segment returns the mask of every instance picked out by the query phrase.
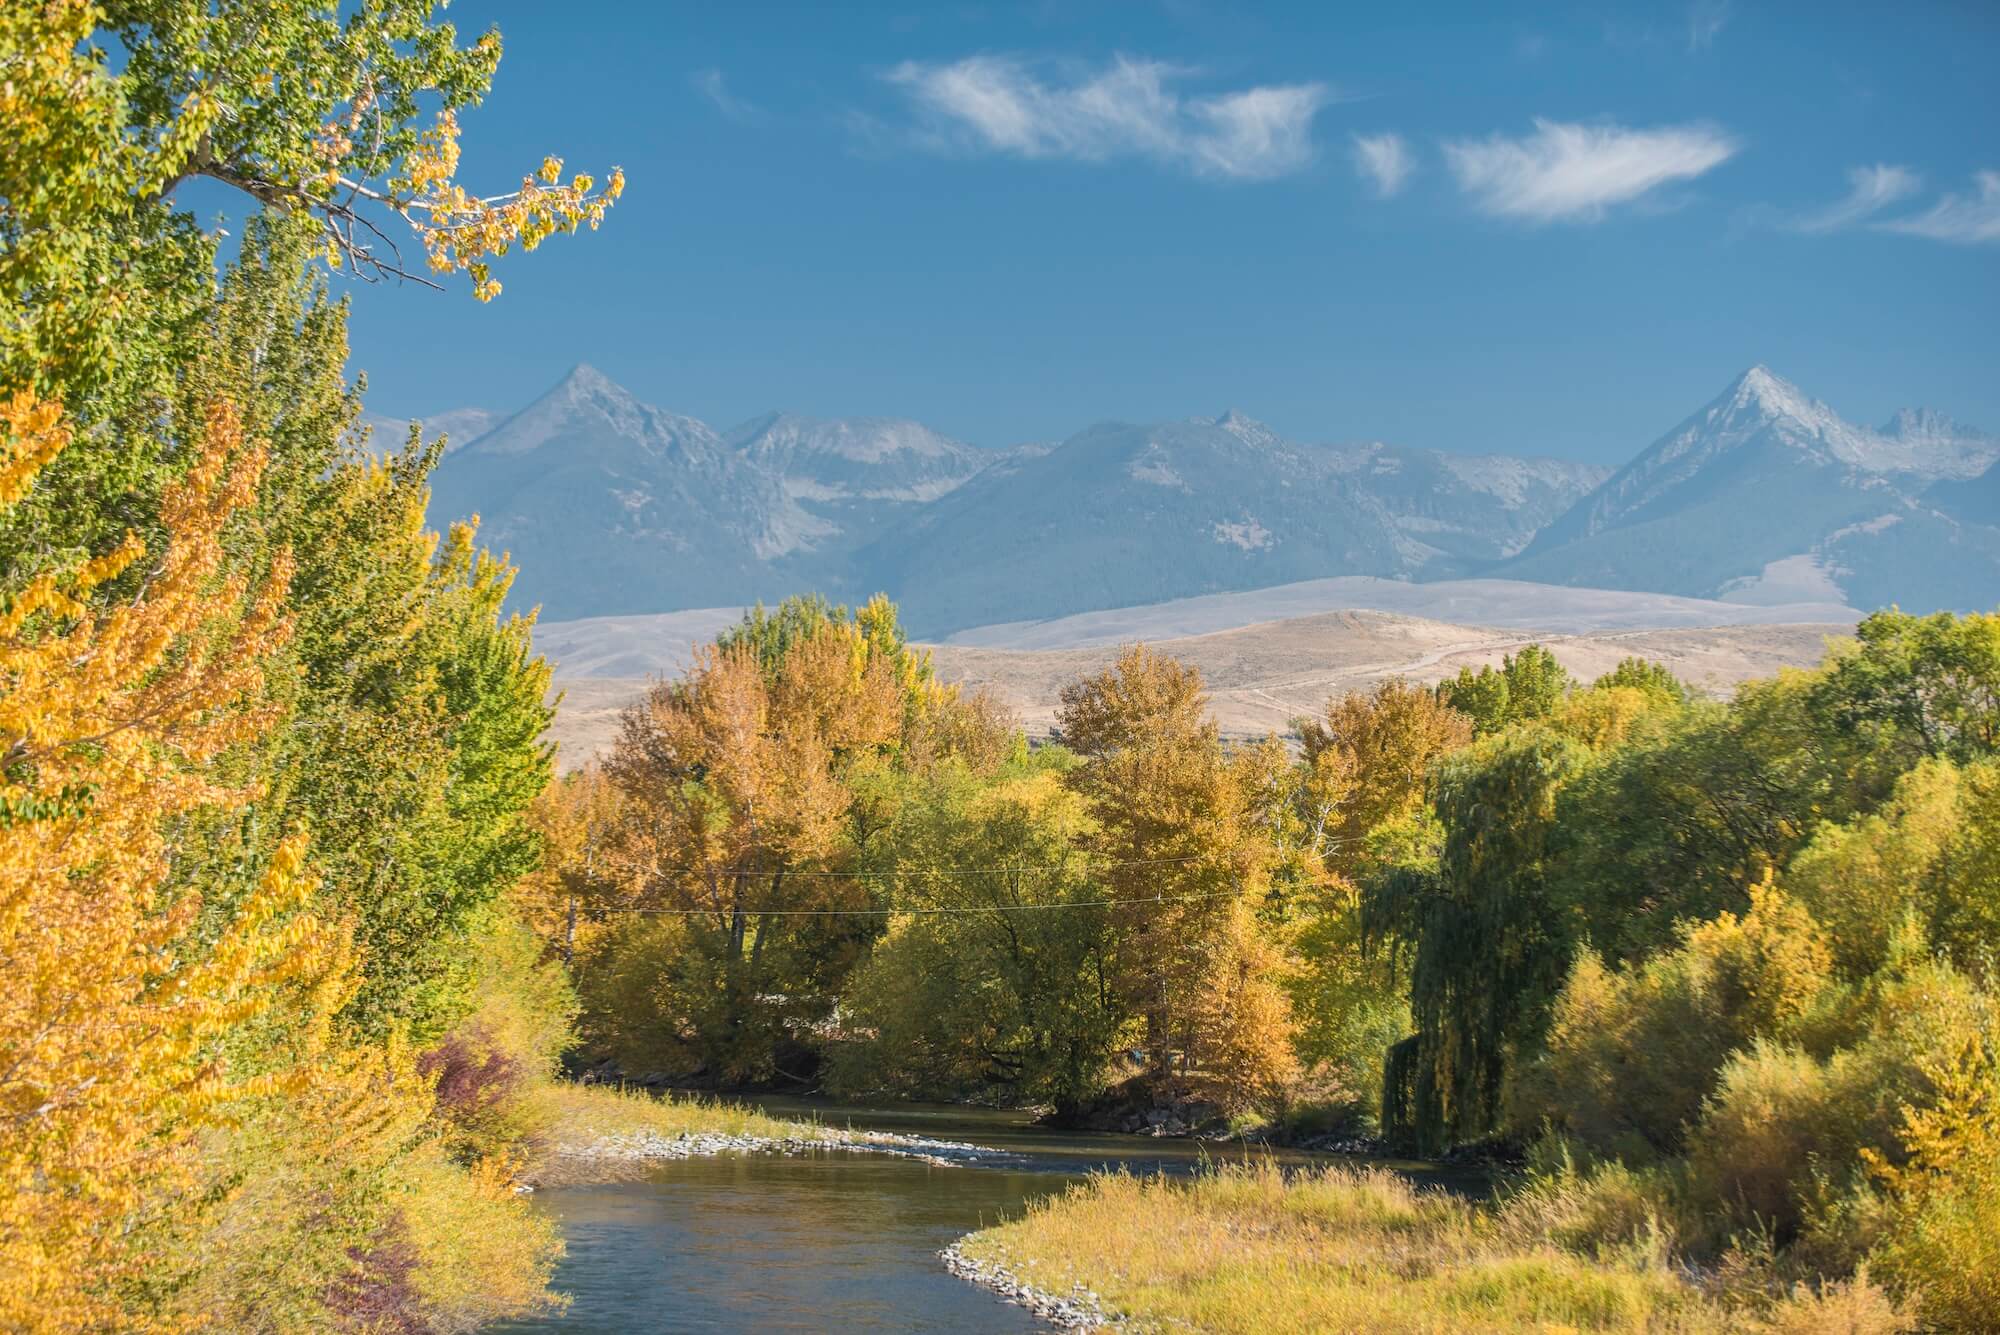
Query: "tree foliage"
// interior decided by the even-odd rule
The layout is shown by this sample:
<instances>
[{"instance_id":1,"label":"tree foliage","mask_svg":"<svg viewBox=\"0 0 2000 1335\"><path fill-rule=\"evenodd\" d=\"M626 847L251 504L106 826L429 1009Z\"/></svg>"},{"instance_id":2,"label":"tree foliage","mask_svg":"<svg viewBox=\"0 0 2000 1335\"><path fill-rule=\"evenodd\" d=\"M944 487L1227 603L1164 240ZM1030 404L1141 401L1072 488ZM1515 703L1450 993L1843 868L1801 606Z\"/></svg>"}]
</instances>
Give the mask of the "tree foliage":
<instances>
[{"instance_id":1,"label":"tree foliage","mask_svg":"<svg viewBox=\"0 0 2000 1335\"><path fill-rule=\"evenodd\" d=\"M1530 727L1487 740L1442 762L1434 781L1433 807L1445 831L1436 870L1396 869L1374 885L1366 909L1368 930L1406 955L1415 1033L1397 1051L1385 1076L1383 1121L1389 1133L1432 1147L1485 1134L1497 1125L1510 1055L1539 1041L1577 941L1575 922L1560 912L1549 885L1558 796L1589 764L1585 749L1544 727Z\"/></svg>"},{"instance_id":2,"label":"tree foliage","mask_svg":"<svg viewBox=\"0 0 2000 1335\"><path fill-rule=\"evenodd\" d=\"M1070 779L1088 801L1097 828L1089 846L1106 860L1105 887L1112 904L1114 986L1141 1021L1148 1080L1161 1094L1196 1093L1230 1102L1282 1082L1291 1071L1289 1008L1276 980L1277 958L1249 921L1269 879L1270 848L1259 836L1255 757L1233 757L1222 747L1198 671L1139 646L1125 651L1114 666L1064 688L1057 724L1062 741L1080 760Z\"/></svg>"},{"instance_id":3,"label":"tree foliage","mask_svg":"<svg viewBox=\"0 0 2000 1335\"><path fill-rule=\"evenodd\" d=\"M528 808L548 778L546 668L530 652L528 623L499 615L512 571L477 548L471 527L427 529L425 479L439 448L418 440L382 464L357 453L360 388L346 380L345 315L313 257L377 278L402 267L380 226L408 224L435 272L462 270L490 297L490 256L598 218L621 184L561 179L553 161L508 196L472 202L455 184L456 109L479 99L498 57L497 36L463 49L429 4L395 0L352 7L35 0L0 11L0 403L0 957L11 983L0 1005L0 1319L8 1329L453 1330L544 1306L557 1237L513 1192L522 1082L546 1078L567 1035L569 995L501 898L542 856ZM238 187L251 209L241 255L217 283L214 242L177 203L176 183L196 174Z\"/></svg>"},{"instance_id":4,"label":"tree foliage","mask_svg":"<svg viewBox=\"0 0 2000 1335\"><path fill-rule=\"evenodd\" d=\"M1516 723L1546 719L1553 715L1572 683L1567 672L1544 646L1529 643L1514 654L1504 655L1500 669L1485 665L1476 673L1464 666L1455 677L1438 684L1439 700L1472 719L1477 735L1484 737Z\"/></svg>"},{"instance_id":5,"label":"tree foliage","mask_svg":"<svg viewBox=\"0 0 2000 1335\"><path fill-rule=\"evenodd\" d=\"M85 604L91 590L145 554L135 542L65 574L48 573L16 592L0 623L0 888L0 966L11 981L0 1004L0 1254L10 1281L0 1288L0 1316L9 1327L123 1325L112 1287L144 1270L146 1242L123 1225L173 1205L193 1186L194 1137L243 1102L311 1071L306 1061L246 1078L220 1062L220 1046L235 1028L296 993L337 978L341 935L305 910L312 886L301 836L286 837L257 886L215 934L199 931L200 898L169 893L169 825L205 807L242 804L254 795L216 783L205 771L214 757L270 721L257 707L264 658L291 630L281 611L287 573L282 565L259 587L225 568L220 530L256 488L265 454L244 442L234 410L218 403L209 414L204 457L164 502L168 540L144 597L99 613ZM55 407L21 391L0 407L6 493L18 495L69 436Z\"/></svg>"}]
</instances>

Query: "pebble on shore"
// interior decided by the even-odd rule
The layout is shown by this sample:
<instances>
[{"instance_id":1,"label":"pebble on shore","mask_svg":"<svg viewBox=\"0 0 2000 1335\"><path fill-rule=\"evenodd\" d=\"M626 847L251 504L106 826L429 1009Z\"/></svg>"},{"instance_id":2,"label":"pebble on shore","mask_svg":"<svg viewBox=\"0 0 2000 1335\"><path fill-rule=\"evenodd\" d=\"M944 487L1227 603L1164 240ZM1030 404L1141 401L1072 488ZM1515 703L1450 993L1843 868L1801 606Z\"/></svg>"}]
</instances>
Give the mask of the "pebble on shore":
<instances>
[{"instance_id":1,"label":"pebble on shore","mask_svg":"<svg viewBox=\"0 0 2000 1335\"><path fill-rule=\"evenodd\" d=\"M595 1161L677 1160L740 1152L795 1154L818 1150L845 1150L912 1158L943 1168L975 1162L1001 1162L1021 1157L971 1144L884 1132L825 1130L782 1138L707 1132L671 1135L650 1131L602 1134L588 1141L558 1146L555 1152L559 1157Z\"/></svg>"},{"instance_id":2,"label":"pebble on shore","mask_svg":"<svg viewBox=\"0 0 2000 1335\"><path fill-rule=\"evenodd\" d=\"M1117 1331L1125 1328L1121 1319L1105 1307L1097 1294L1079 1284L1071 1294L1059 1294L1034 1286L1003 1265L976 1260L963 1253L963 1239L938 1253L946 1269L954 1276L988 1290L1063 1331Z\"/></svg>"}]
</instances>

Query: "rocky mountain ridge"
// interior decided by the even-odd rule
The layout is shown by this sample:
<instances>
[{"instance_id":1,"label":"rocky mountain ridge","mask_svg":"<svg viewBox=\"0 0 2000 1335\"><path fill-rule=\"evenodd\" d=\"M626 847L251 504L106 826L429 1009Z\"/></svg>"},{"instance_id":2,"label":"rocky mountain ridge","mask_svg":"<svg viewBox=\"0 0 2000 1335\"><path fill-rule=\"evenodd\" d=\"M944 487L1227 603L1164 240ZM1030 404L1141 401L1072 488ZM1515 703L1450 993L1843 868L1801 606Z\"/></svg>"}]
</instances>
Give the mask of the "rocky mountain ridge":
<instances>
[{"instance_id":1,"label":"rocky mountain ridge","mask_svg":"<svg viewBox=\"0 0 2000 1335\"><path fill-rule=\"evenodd\" d=\"M455 446L433 480L437 515L482 514L484 538L522 564L516 599L559 619L735 605L812 588L848 600L887 590L922 634L1345 575L1428 581L1476 575L1766 603L1812 601L1943 606L1987 605L2000 595L2000 529L1990 515L2000 442L1928 409L1905 409L1877 430L1856 426L1760 365L1616 472L1568 461L1450 453L1376 443L1297 443L1241 412L1150 424L1102 422L1056 443L983 451L910 420L766 414L725 432L647 403L583 365L532 404Z\"/></svg>"}]
</instances>

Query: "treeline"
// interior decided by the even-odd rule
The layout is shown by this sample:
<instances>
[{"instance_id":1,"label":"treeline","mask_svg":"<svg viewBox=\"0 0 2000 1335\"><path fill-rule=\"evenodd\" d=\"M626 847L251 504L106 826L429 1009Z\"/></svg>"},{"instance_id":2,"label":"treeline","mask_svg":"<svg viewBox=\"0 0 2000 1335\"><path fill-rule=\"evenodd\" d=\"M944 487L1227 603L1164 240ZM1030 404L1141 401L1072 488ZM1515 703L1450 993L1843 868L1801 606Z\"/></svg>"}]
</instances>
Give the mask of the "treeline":
<instances>
[{"instance_id":1,"label":"treeline","mask_svg":"<svg viewBox=\"0 0 2000 1335\"><path fill-rule=\"evenodd\" d=\"M542 810L556 857L522 892L573 960L588 1053L677 1080L1041 1104L1062 1120L1115 1116L1369 1130L1403 1150L1431 1154L1482 1141L1530 1155L1543 1201L1580 1247L1656 1248L1749 1286L1872 1273L1941 1325L1981 1329L2000 1316L2000 1025L1992 992L2000 915L2000 618L1875 614L1816 669L1744 686L1726 703L1701 698L1659 665L1633 659L1586 685L1537 645L1431 689L1391 680L1297 722L1295 743L1225 744L1193 670L1140 646L1063 691L1053 744L1032 748L991 703L939 685L882 600L853 611L799 598L753 615L629 711L609 758L553 788Z\"/></svg>"},{"instance_id":2,"label":"treeline","mask_svg":"<svg viewBox=\"0 0 2000 1335\"><path fill-rule=\"evenodd\" d=\"M528 622L500 614L512 570L479 548L471 525L427 526L427 478L442 446L413 436L378 458L361 447L360 386L346 380L346 302L330 299L327 276L467 278L489 298L491 256L596 218L617 188L561 178L554 161L504 199L470 200L455 182L456 110L479 100L500 56L497 33L462 47L425 0L213 6L202 0L29 0L0 10L0 742L0 1328L11 1330L458 1331L543 1306L560 1240L513 1188L533 1136L524 1095L553 1072L576 1003L505 894L544 858L531 806L549 779L547 667L530 652ZM230 187L252 212L228 261L175 192L193 177ZM403 267L389 226L421 257Z\"/></svg>"}]
</instances>

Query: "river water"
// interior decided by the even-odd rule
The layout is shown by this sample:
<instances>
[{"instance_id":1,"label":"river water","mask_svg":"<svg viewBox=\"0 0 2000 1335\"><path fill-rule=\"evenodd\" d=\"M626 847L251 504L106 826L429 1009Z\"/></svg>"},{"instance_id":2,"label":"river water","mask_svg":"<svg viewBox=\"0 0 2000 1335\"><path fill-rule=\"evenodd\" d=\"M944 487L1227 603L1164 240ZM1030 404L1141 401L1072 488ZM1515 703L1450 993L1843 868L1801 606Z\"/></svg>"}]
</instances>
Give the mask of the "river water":
<instances>
[{"instance_id":1,"label":"river water","mask_svg":"<svg viewBox=\"0 0 2000 1335\"><path fill-rule=\"evenodd\" d=\"M573 1299L563 1316L496 1327L499 1331L560 1333L844 1331L1006 1333L1041 1329L1026 1312L946 1273L937 1251L966 1232L1020 1213L1028 1203L1097 1170L1125 1168L1136 1173L1189 1172L1206 1160L1241 1157L1242 1148L1183 1140L1054 1132L1033 1127L1025 1115L954 1107L855 1108L785 1101L764 1104L773 1114L814 1117L829 1125L905 1132L989 1147L1000 1153L978 1165L947 1166L838 1150L795 1156L735 1155L661 1163L624 1182L543 1189L535 1202L560 1218L568 1249L555 1283Z\"/></svg>"}]
</instances>

